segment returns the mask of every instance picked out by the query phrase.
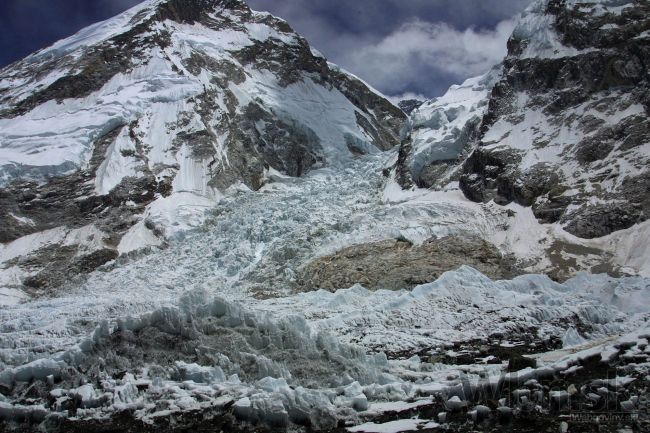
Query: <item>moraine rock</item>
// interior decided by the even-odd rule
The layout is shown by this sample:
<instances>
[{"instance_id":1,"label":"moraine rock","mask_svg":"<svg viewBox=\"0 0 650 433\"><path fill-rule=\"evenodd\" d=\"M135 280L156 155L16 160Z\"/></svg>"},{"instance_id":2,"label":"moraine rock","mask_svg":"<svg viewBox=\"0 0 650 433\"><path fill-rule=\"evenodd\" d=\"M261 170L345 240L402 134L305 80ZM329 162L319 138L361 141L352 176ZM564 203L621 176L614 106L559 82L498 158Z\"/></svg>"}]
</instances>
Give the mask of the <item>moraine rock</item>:
<instances>
[{"instance_id":1,"label":"moraine rock","mask_svg":"<svg viewBox=\"0 0 650 433\"><path fill-rule=\"evenodd\" d=\"M405 240L391 240L355 245L344 249L331 256L321 257L308 263L298 271L295 289L299 291L309 291L319 289L325 289L333 292L357 284L372 290L398 290L409 288L435 280L444 273L464 265L472 266L494 279L503 279L512 278L520 273L514 264L512 257L502 255L495 246L477 236L461 235L430 239L417 246Z\"/></svg>"}]
</instances>

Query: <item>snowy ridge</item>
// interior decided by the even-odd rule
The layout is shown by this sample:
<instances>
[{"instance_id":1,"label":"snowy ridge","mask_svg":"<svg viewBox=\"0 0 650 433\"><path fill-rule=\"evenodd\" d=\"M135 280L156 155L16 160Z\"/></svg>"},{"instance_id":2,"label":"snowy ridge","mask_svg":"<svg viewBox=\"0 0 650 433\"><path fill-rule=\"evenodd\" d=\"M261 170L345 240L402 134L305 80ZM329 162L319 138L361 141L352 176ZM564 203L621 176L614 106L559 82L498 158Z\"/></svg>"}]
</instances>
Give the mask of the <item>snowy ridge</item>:
<instances>
[{"instance_id":1,"label":"snowy ridge","mask_svg":"<svg viewBox=\"0 0 650 433\"><path fill-rule=\"evenodd\" d=\"M489 93L500 76L500 69L496 68L489 73L479 77L470 78L460 85L454 85L443 96L429 100L411 113L405 134L409 137L412 143L406 165L409 169L410 175L418 183L429 186L431 182L429 171L434 170L438 164L458 162L471 151L471 138L481 121L486 111ZM436 172L436 186L444 186L450 181L449 174L445 175Z\"/></svg>"},{"instance_id":2,"label":"snowy ridge","mask_svg":"<svg viewBox=\"0 0 650 433\"><path fill-rule=\"evenodd\" d=\"M242 2L157 0L146 2L110 20L98 24L2 70L2 103L0 107L0 186L9 190L9 196L20 197L24 190L34 191L36 201L23 205L19 198L8 204L16 218L0 214L12 224L1 236L4 242L19 242L19 237L53 229L53 220L42 215L33 216L42 197L54 196L55 202L72 201L62 209L61 230L72 230L89 223L112 239L93 252L108 257L164 244L166 240L205 222L205 211L231 192L261 189L272 171L298 177L316 167L341 165L360 153L373 153L395 146L404 115L400 110L352 76L312 54L310 46L281 19L251 10ZM354 105L352 91L367 93L364 104ZM38 279L39 270L20 268L23 275ZM33 179L39 186L27 185Z\"/></svg>"},{"instance_id":3,"label":"snowy ridge","mask_svg":"<svg viewBox=\"0 0 650 433\"><path fill-rule=\"evenodd\" d=\"M146 0L115 17L96 23L85 28L73 35L57 42L52 45L37 52L26 58L27 61L38 60L44 57L53 56L63 56L76 50L81 47L94 45L112 38L129 30L131 27L140 23L151 17L154 12L154 8L164 0Z\"/></svg>"}]
</instances>

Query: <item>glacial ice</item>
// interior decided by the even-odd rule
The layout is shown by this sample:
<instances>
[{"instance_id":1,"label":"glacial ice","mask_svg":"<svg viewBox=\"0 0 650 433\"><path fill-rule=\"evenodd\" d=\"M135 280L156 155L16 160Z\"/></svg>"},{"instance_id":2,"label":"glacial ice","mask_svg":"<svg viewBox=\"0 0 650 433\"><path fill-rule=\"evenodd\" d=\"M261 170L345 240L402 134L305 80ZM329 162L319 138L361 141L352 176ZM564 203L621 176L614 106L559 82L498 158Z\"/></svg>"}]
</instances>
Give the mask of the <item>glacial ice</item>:
<instances>
[{"instance_id":1,"label":"glacial ice","mask_svg":"<svg viewBox=\"0 0 650 433\"><path fill-rule=\"evenodd\" d=\"M540 226L529 210L511 204L512 217L492 204L475 204L465 199L453 183L440 191L399 189L393 179L385 180L379 173L395 159L395 153L372 154L348 161L346 140L367 151L367 138L356 129L352 106L342 95L305 80L280 92L273 79L256 70L234 93L243 103L256 96L288 119L300 117L327 145L331 165L294 180L269 169L268 182L258 193L235 187L222 196L205 184L205 165L187 160L187 149L172 157L164 151L171 141L163 125L178 115L184 98L200 90L200 82L174 82L178 92L167 92L170 65L159 59L126 77L118 77L102 92L89 98L101 108L92 118L82 118L84 125L59 125L52 106L42 107L33 118L24 118L21 126L35 135L25 137L0 122L0 130L19 146L31 140L46 142L54 127L64 128L64 142L78 158L87 138L136 115L143 104L153 107L143 127L149 141L163 144L151 152L152 163L180 165L172 196L157 200L118 247L126 255L149 245L154 253L125 256L64 289L58 297L12 302L0 309L0 385L4 391L32 382L47 388L53 403L18 404L10 394L0 396L0 419L41 419L66 413L77 402L77 418L100 418L128 409L145 421L193 409L233 407L239 419L278 426L309 423L315 428L334 428L340 420L354 426L349 431L392 431L437 427L433 421L414 419L379 424L365 420L386 412L412 409L431 402L431 396L444 396L449 410L468 407L478 420L486 408L470 405L473 396L507 382L515 386L575 366L576 361L598 354L606 361L619 354L617 345L646 339L650 289L646 224L585 244L619 252L617 263L642 276L619 278L583 273L561 284L541 275L525 275L509 281L493 281L471 267L461 267L411 291L371 291L359 285L330 292L291 293L282 283L292 279L299 264L354 244L399 237L420 243L431 237L474 232L519 257L540 255L549 240L566 236L558 226ZM414 116L415 169L433 161L458 157L459 130L482 111L491 80L481 76L424 105ZM444 348L451 342L517 333L523 328L537 329L538 338L563 337L564 348L537 356L538 367L501 376L502 365L473 365L469 373L457 366L434 363L424 357L395 358L394 353L414 353L426 348ZM53 242L87 243L88 248L98 247L103 233L89 225L81 229L48 231L1 248L3 262ZM117 142L100 172L96 187L102 194L136 169L119 150L130 150L131 143ZM269 37L267 29L256 26L218 39L199 33L191 42L220 54L232 43ZM538 44L550 57L567 53L542 32ZM92 30L51 50L74 50ZM121 23L100 24L95 37L108 37ZM50 157L48 144L40 156L20 156L35 166ZM126 89L135 102L121 106L114 92ZM152 72L146 67L166 72L145 86L138 80ZM322 124L323 107L334 107L333 124ZM591 326L589 334L576 330L575 317ZM544 121L533 114L522 127L529 128ZM167 244L153 234L151 226L164 229ZM81 112L84 108L68 100L63 108ZM271 296L253 297L261 286ZM69 154L61 151L56 157L66 162ZM9 289L1 288L0 295L15 296ZM525 20L519 32L529 33Z\"/></svg>"},{"instance_id":2,"label":"glacial ice","mask_svg":"<svg viewBox=\"0 0 650 433\"><path fill-rule=\"evenodd\" d=\"M463 84L453 86L441 97L432 99L424 103L411 114L405 133L410 135L413 147L408 164L410 171L416 178L420 176L425 167L438 161L454 161L459 159L463 152L467 153L468 136L472 128L476 128L487 108L487 101L491 88L500 76L500 69L496 68L485 75L468 79Z\"/></svg>"},{"instance_id":3,"label":"glacial ice","mask_svg":"<svg viewBox=\"0 0 650 433\"><path fill-rule=\"evenodd\" d=\"M0 309L0 379L6 387L34 379L61 389L58 406L24 408L5 401L7 416L42 417L67 407L76 394L89 401L76 412L83 417L105 416L117 410L131 407L142 420L212 404L220 407L235 401L242 419L280 424L310 420L314 425L331 426L342 419L358 425L362 418L410 400L443 393L463 399L485 387L476 376L468 389L447 379L457 373L456 366L428 364L425 359L391 360L382 352L416 351L424 347L439 347L453 341L484 337L522 326L538 327L540 336L564 336L576 315L593 326L593 334L580 336L590 343L611 335L630 332L647 325L649 281L642 277L614 278L583 273L560 285L541 275L522 276L509 281L493 281L471 268L463 267L410 291L370 291L359 285L332 293L323 290L298 294L276 291L285 296L254 300L248 289L278 275L290 275L292 266L352 244L405 234L421 241L431 236L470 231L488 238L501 230L507 218L499 209L469 202L457 191L406 190L386 201L380 170L393 155L366 155L345 168L323 168L299 180L269 173L276 180L257 192L234 192L221 198L217 205L201 213L204 224L170 239L166 248L147 254L123 259L90 275L87 281L68 287L60 297L19 303ZM94 382L80 383L65 374L67 368L98 364L97 357L116 360L99 373L101 388ZM578 346L570 348L518 378L547 374L553 364L568 367ZM181 347L167 347L170 338L190 339L192 350L185 355ZM499 379L501 365L484 366L487 376ZM156 362L141 364L142 350L149 350ZM161 391L166 397L160 408L150 410L150 401L159 401ZM128 374L116 379L110 371L118 366ZM118 344L128 355L114 358ZM607 343L594 349L608 354Z\"/></svg>"},{"instance_id":4,"label":"glacial ice","mask_svg":"<svg viewBox=\"0 0 650 433\"><path fill-rule=\"evenodd\" d=\"M291 311L328 318L324 320L310 320L289 314L285 306L270 301L257 303L255 309L214 297L205 291L194 290L182 295L175 306L166 306L138 316L125 316L103 321L90 336L65 352L4 370L0 375L0 384L9 390L21 382L40 381L58 385L52 392L58 403L46 408L39 405L28 408L2 403L4 418L26 417L40 419L64 410L70 399L80 402L79 414L85 417L107 416L117 410L132 409L143 419L152 419L169 411L176 412L201 407L201 401L213 401L228 396L234 403L235 414L243 420L279 427L308 420L314 426L331 429L341 419L357 424L364 412L382 410L372 402L402 401L429 393L442 393L450 396L447 405L450 412L466 406L472 396L487 392L501 380L516 385L548 374L549 368L568 368L574 360L591 355L594 349L559 359L546 366L500 376L495 382L492 378L457 384L449 381L449 373L455 367L423 368L426 363L416 357L403 361L389 361L384 354L369 355L367 341L357 339L363 346L346 343L359 327L361 317L375 317L362 329L382 332L385 348L404 340L397 335L417 330L417 315L424 312L433 326L449 337L451 328L459 325L434 307L439 302L451 313L461 306L466 308L463 320L474 323L493 302L510 315L521 314L523 320L547 320L571 309L575 299L596 303L588 308L584 305L574 308L588 314L593 325L602 324L603 336L631 329L639 324L631 317L624 326L617 321L623 316L613 313L615 306L598 309L598 299L586 295L600 287L609 288L615 279L584 274L565 286L536 275L520 277L514 280L493 282L472 269L467 267L445 274L436 282L418 287L412 292L370 292L358 287L343 293L350 302L329 302L340 293L319 292L294 296L290 301ZM127 340L151 354L144 370L134 355L113 364L118 348ZM190 361L181 349L164 346L168 335L194 342L203 362ZM618 289L632 293L648 289L648 282L640 277L615 281ZM492 324L484 323L486 331L505 330L497 315ZM97 364L101 360L102 367L95 373L71 373ZM159 400L162 389L169 399L162 413ZM130 372L116 380L115 372L124 367ZM410 381L408 371L419 372L417 382ZM88 378L89 383L77 384L78 375ZM475 406L473 412L480 419L483 409ZM563 395L556 395L557 404L562 404ZM337 314L334 310L346 310L350 313ZM90 382L101 382L100 390ZM149 402L158 401L154 411ZM499 365L490 373L499 374ZM383 411L396 407L386 404Z\"/></svg>"}]
</instances>

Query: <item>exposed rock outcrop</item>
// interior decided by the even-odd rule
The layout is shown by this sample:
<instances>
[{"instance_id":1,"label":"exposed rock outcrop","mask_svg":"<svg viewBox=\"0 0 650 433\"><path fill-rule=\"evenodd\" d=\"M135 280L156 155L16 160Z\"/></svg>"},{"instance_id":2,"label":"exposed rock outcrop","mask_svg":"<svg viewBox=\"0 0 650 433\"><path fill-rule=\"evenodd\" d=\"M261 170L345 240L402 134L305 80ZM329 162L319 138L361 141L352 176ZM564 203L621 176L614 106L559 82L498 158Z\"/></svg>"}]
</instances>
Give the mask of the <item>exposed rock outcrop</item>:
<instances>
[{"instance_id":1,"label":"exposed rock outcrop","mask_svg":"<svg viewBox=\"0 0 650 433\"><path fill-rule=\"evenodd\" d=\"M407 99L399 102L398 105L405 113L410 115L413 111L420 107L425 101L420 100L416 99Z\"/></svg>"},{"instance_id":2,"label":"exposed rock outcrop","mask_svg":"<svg viewBox=\"0 0 650 433\"><path fill-rule=\"evenodd\" d=\"M540 222L560 222L568 232L584 238L600 237L631 226L648 218L650 211L647 204L650 131L648 95L650 58L650 7L646 1L583 3L551 0L536 3L530 7L509 42L509 53L503 65L504 75L491 92L488 111L483 118L477 148L464 164L460 184L467 197L477 201L515 202L532 208ZM630 194L629 187L636 184L636 194Z\"/></svg>"}]
</instances>

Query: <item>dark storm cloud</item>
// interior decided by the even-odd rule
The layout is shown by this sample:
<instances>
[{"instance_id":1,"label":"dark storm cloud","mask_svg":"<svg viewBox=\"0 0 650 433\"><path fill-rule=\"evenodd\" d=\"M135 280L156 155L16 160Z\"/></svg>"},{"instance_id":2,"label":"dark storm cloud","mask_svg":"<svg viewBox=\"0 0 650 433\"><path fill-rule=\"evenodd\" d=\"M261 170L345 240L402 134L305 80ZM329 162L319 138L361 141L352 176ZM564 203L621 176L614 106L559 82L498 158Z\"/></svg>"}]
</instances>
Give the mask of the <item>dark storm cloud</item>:
<instances>
[{"instance_id":1,"label":"dark storm cloud","mask_svg":"<svg viewBox=\"0 0 650 433\"><path fill-rule=\"evenodd\" d=\"M515 16L524 10L531 0L282 0L248 0L252 7L258 10L266 10L284 18L328 58L361 77L380 90L389 95L415 94L433 96L441 94L452 84L487 71L491 65L498 63L505 54L506 42L516 22Z\"/></svg>"},{"instance_id":2,"label":"dark storm cloud","mask_svg":"<svg viewBox=\"0 0 650 433\"><path fill-rule=\"evenodd\" d=\"M56 41L69 36L87 25L109 18L134 5L138 4L141 0L0 0L0 66L4 66Z\"/></svg>"},{"instance_id":3,"label":"dark storm cloud","mask_svg":"<svg viewBox=\"0 0 650 433\"><path fill-rule=\"evenodd\" d=\"M268 11L284 18L329 59L356 74L387 94L396 95L409 92L429 96L440 94L451 84L485 71L493 64L498 62L505 52L505 42L514 24L512 17L521 12L531 0L248 0L253 9ZM0 65L7 64L73 33L87 25L110 17L136 4L140 0L0 0Z\"/></svg>"}]
</instances>

